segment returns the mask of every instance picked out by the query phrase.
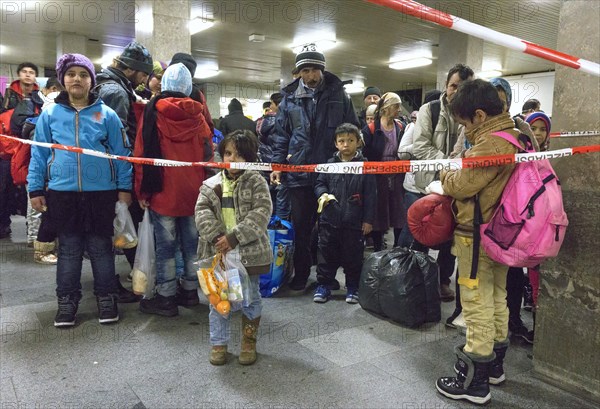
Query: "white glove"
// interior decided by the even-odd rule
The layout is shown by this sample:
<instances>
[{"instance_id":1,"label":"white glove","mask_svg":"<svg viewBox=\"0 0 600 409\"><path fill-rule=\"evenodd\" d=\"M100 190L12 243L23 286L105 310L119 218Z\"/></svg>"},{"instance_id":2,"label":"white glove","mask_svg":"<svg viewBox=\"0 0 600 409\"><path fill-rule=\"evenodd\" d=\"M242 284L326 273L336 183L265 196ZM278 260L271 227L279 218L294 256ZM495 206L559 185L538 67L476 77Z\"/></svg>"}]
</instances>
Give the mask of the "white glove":
<instances>
[{"instance_id":1,"label":"white glove","mask_svg":"<svg viewBox=\"0 0 600 409\"><path fill-rule=\"evenodd\" d=\"M433 193L441 195L445 195L445 193L442 186L441 181L437 180L432 182L425 188L425 193L429 194Z\"/></svg>"}]
</instances>

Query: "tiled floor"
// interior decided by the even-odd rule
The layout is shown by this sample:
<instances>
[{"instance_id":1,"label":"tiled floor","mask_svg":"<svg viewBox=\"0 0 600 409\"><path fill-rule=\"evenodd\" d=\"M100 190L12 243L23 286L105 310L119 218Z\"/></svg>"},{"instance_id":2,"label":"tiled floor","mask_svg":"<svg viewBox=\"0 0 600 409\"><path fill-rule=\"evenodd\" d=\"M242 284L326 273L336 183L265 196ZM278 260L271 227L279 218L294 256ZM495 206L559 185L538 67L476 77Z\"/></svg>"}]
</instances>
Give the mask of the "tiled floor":
<instances>
[{"instance_id":1,"label":"tiled floor","mask_svg":"<svg viewBox=\"0 0 600 409\"><path fill-rule=\"evenodd\" d=\"M452 348L464 338L456 331L441 324L428 324L418 329L408 329L370 314L357 305L347 305L343 299L344 291L335 292L336 298L324 304L314 304L310 293L299 296L282 295L265 301L258 346L259 358L255 365L246 368L238 364L240 315L233 319L229 364L215 368L208 363L208 317L206 305L180 310L180 315L172 319L139 313L136 304L120 305L121 320L117 325L101 326L97 321L95 301L91 291L92 278L89 262L84 263L83 285L84 293L76 328L59 330L52 327L55 311L55 267L33 264L32 249L25 247L25 226L23 218L14 217L12 238L1 240L0 273L0 408L219 408L440 408L469 407L473 405L444 399L435 390L434 383L438 376L454 374ZM502 386L492 388L492 408L591 408L595 406L535 378L532 374L532 348L516 341L510 348L505 365L508 381ZM123 277L129 272L124 256L117 257L117 266ZM454 303L443 303L443 320L453 311ZM523 311L524 318L531 326L531 315Z\"/></svg>"}]
</instances>

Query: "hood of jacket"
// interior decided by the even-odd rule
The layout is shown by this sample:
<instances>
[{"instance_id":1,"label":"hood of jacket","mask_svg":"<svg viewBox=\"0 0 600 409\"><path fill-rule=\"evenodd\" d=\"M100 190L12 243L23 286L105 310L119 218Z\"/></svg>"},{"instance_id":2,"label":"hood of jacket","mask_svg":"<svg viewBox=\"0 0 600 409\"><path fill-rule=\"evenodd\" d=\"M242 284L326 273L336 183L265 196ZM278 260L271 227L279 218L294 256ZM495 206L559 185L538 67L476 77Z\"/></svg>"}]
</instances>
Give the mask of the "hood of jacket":
<instances>
[{"instance_id":1,"label":"hood of jacket","mask_svg":"<svg viewBox=\"0 0 600 409\"><path fill-rule=\"evenodd\" d=\"M158 114L157 121L157 125L162 136L173 141L183 142L198 136L198 131L206 132L207 125L203 115L202 116L203 105L189 97L185 98L176 98L170 97L159 100L156 104L156 109Z\"/></svg>"},{"instance_id":2,"label":"hood of jacket","mask_svg":"<svg viewBox=\"0 0 600 409\"><path fill-rule=\"evenodd\" d=\"M23 97L23 92L21 87L20 80L17 79L10 84L9 88L13 91L17 93L20 97ZM33 83L33 90L39 90L39 86L36 82L34 85Z\"/></svg>"},{"instance_id":3,"label":"hood of jacket","mask_svg":"<svg viewBox=\"0 0 600 409\"><path fill-rule=\"evenodd\" d=\"M355 153L354 157L348 162L354 162L365 161L367 160L363 155L361 150L360 149ZM333 158L328 162L343 162L340 156L340 151L335 151Z\"/></svg>"},{"instance_id":4,"label":"hood of jacket","mask_svg":"<svg viewBox=\"0 0 600 409\"><path fill-rule=\"evenodd\" d=\"M112 80L116 82L122 86L127 92L131 99L135 100L136 99L133 88L131 83L120 70L112 67L108 67L102 70L96 77L96 87L104 82Z\"/></svg>"}]
</instances>

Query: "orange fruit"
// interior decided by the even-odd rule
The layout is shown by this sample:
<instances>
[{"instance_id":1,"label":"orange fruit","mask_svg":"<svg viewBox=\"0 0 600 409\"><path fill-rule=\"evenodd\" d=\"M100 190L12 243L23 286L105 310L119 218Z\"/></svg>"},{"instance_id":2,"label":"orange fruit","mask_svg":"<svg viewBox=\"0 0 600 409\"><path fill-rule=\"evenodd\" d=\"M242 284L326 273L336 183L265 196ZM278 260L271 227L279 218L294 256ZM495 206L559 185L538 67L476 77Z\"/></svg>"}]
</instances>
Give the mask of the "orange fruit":
<instances>
[{"instance_id":1,"label":"orange fruit","mask_svg":"<svg viewBox=\"0 0 600 409\"><path fill-rule=\"evenodd\" d=\"M124 236L119 236L114 239L114 246L117 248L123 248L127 243L127 242Z\"/></svg>"},{"instance_id":2,"label":"orange fruit","mask_svg":"<svg viewBox=\"0 0 600 409\"><path fill-rule=\"evenodd\" d=\"M221 298L216 294L210 294L208 297L209 303L216 307L217 307L220 302L221 302Z\"/></svg>"},{"instance_id":3,"label":"orange fruit","mask_svg":"<svg viewBox=\"0 0 600 409\"><path fill-rule=\"evenodd\" d=\"M231 307L229 301L220 301L216 307L217 311L222 315L225 316L229 314L230 312Z\"/></svg>"}]
</instances>

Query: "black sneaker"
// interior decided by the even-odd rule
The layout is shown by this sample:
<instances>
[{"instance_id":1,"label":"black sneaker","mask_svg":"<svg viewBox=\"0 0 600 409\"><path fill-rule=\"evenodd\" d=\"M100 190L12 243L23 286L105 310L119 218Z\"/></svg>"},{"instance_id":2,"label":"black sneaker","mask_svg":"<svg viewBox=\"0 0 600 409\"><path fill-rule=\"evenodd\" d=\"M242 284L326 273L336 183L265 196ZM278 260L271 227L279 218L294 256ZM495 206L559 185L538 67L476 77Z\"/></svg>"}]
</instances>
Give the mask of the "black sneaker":
<instances>
[{"instance_id":1,"label":"black sneaker","mask_svg":"<svg viewBox=\"0 0 600 409\"><path fill-rule=\"evenodd\" d=\"M54 327L70 327L75 325L76 319L76 315L78 307L78 302L71 294L66 296L58 298L58 310L54 322Z\"/></svg>"},{"instance_id":2,"label":"black sneaker","mask_svg":"<svg viewBox=\"0 0 600 409\"><path fill-rule=\"evenodd\" d=\"M105 296L96 296L100 324L105 324L117 322L119 320L119 316L117 302L117 296L109 294Z\"/></svg>"},{"instance_id":3,"label":"black sneaker","mask_svg":"<svg viewBox=\"0 0 600 409\"><path fill-rule=\"evenodd\" d=\"M143 296L134 294L133 292L127 289L121 284L119 276L115 274L115 279L118 284L118 291L117 302L122 303L132 303L139 302Z\"/></svg>"},{"instance_id":4,"label":"black sneaker","mask_svg":"<svg viewBox=\"0 0 600 409\"><path fill-rule=\"evenodd\" d=\"M173 317L178 315L178 308L177 304L175 300L175 296L165 297L157 293L153 298L149 299L141 299L139 307L141 312L151 314L155 314L164 316L169 317Z\"/></svg>"},{"instance_id":5,"label":"black sneaker","mask_svg":"<svg viewBox=\"0 0 600 409\"><path fill-rule=\"evenodd\" d=\"M175 301L177 305L186 307L190 307L195 306L199 304L199 300L198 293L196 289L192 290L186 290L179 286L175 297Z\"/></svg>"}]
</instances>

